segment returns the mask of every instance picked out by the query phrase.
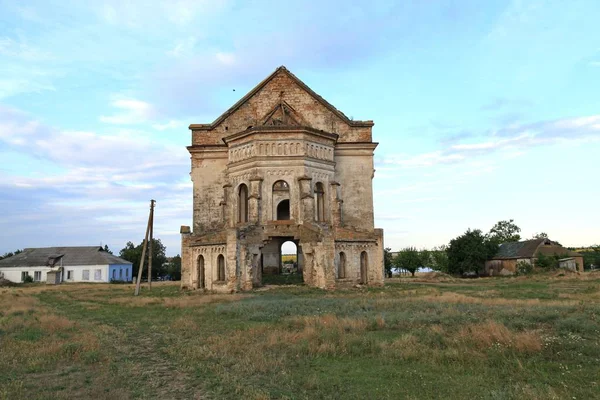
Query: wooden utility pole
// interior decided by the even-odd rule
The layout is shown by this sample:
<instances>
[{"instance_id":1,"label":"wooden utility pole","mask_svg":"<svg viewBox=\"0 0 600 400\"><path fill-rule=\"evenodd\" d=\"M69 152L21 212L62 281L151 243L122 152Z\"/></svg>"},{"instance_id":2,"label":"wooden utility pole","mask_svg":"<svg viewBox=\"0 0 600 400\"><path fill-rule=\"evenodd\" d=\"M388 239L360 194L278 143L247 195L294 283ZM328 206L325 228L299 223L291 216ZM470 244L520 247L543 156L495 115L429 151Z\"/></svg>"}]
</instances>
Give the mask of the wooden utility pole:
<instances>
[{"instance_id":1,"label":"wooden utility pole","mask_svg":"<svg viewBox=\"0 0 600 400\"><path fill-rule=\"evenodd\" d=\"M154 204L155 200L151 200L150 221L150 228L149 245L148 268L148 287L151 291L152 271L153 246L153 224Z\"/></svg>"},{"instance_id":2,"label":"wooden utility pole","mask_svg":"<svg viewBox=\"0 0 600 400\"><path fill-rule=\"evenodd\" d=\"M151 200L150 205L150 212L144 241L141 259L141 262L139 267L138 274L135 291L135 296L139 295L140 288L141 284L142 271L144 266L145 257L148 241L149 235L152 230L153 222L153 212L154 208L155 200ZM150 246L150 257L149 268L151 268L152 246ZM149 271L149 283L151 282L150 273L152 271Z\"/></svg>"}]
</instances>

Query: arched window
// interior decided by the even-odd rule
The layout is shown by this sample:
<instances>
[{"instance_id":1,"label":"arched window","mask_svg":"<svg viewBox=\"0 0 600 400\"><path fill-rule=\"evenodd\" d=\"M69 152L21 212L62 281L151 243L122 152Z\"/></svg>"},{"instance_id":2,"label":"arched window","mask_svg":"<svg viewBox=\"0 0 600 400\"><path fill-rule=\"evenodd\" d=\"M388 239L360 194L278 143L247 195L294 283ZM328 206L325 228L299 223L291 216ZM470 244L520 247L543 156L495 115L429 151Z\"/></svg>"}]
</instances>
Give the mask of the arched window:
<instances>
[{"instance_id":1,"label":"arched window","mask_svg":"<svg viewBox=\"0 0 600 400\"><path fill-rule=\"evenodd\" d=\"M239 185L238 198L238 222L248 222L248 187L244 184Z\"/></svg>"},{"instance_id":2,"label":"arched window","mask_svg":"<svg viewBox=\"0 0 600 400\"><path fill-rule=\"evenodd\" d=\"M290 190L289 186L287 182L282 180L278 180L273 184L272 193L272 200L274 208L274 219L279 220L291 220L290 205Z\"/></svg>"},{"instance_id":3,"label":"arched window","mask_svg":"<svg viewBox=\"0 0 600 400\"><path fill-rule=\"evenodd\" d=\"M315 194L316 210L316 221L325 221L324 198L324 187L321 182L317 182L314 190Z\"/></svg>"},{"instance_id":4,"label":"arched window","mask_svg":"<svg viewBox=\"0 0 600 400\"><path fill-rule=\"evenodd\" d=\"M203 255L199 255L198 257L197 264L197 282L198 288L202 289L205 288L205 274L204 259Z\"/></svg>"},{"instance_id":5,"label":"arched window","mask_svg":"<svg viewBox=\"0 0 600 400\"><path fill-rule=\"evenodd\" d=\"M217 259L217 280L220 281L225 281L225 262L224 255L220 254Z\"/></svg>"},{"instance_id":6,"label":"arched window","mask_svg":"<svg viewBox=\"0 0 600 400\"><path fill-rule=\"evenodd\" d=\"M360 257L360 283L363 284L367 284L368 282L368 255L366 251L362 251Z\"/></svg>"},{"instance_id":7,"label":"arched window","mask_svg":"<svg viewBox=\"0 0 600 400\"><path fill-rule=\"evenodd\" d=\"M346 278L346 256L344 252L340 252L339 255L338 275L338 279L342 279Z\"/></svg>"}]
</instances>

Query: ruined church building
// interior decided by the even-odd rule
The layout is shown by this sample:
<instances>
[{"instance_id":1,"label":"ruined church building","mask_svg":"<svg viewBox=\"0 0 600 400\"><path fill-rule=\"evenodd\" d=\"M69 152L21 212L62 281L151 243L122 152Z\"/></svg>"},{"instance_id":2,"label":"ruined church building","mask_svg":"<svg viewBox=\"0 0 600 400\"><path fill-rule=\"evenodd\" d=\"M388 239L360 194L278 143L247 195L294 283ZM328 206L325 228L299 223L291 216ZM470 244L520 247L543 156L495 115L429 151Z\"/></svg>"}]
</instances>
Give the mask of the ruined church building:
<instances>
[{"instance_id":1,"label":"ruined church building","mask_svg":"<svg viewBox=\"0 0 600 400\"><path fill-rule=\"evenodd\" d=\"M377 144L372 141L373 121L357 121L348 118L282 66L275 71L211 124L191 124L192 145L188 147L191 157L191 178L193 182L193 229L182 225L182 287L220 292L247 290L262 285L263 275L271 271L281 271L281 244L292 240L297 246L297 267L307 285L329 289L351 284L382 285L384 276L383 257L383 230L374 228L372 180L374 176L373 154Z\"/></svg>"}]
</instances>

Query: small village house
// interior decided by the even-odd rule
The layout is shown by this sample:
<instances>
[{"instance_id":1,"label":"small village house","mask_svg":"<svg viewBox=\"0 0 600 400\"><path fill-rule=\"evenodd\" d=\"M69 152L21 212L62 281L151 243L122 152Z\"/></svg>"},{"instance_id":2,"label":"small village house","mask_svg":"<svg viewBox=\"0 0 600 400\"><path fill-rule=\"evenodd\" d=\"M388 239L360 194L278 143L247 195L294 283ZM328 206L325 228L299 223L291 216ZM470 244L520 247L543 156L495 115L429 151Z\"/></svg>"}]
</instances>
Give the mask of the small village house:
<instances>
[{"instance_id":1,"label":"small village house","mask_svg":"<svg viewBox=\"0 0 600 400\"><path fill-rule=\"evenodd\" d=\"M558 243L545 238L535 239L517 242L509 242L501 244L497 254L490 260L485 263L485 275L511 274L516 273L517 262L526 262L534 265L540 254L547 256L557 256L562 257L559 261L559 267L583 272L584 263L582 254L571 251L565 248Z\"/></svg>"},{"instance_id":2,"label":"small village house","mask_svg":"<svg viewBox=\"0 0 600 400\"><path fill-rule=\"evenodd\" d=\"M109 253L99 246L86 246L82 247L65 247L27 248L18 254L0 261L0 275L11 282L24 282L27 276L31 276L35 282L46 282L50 284L56 284L64 282L91 282L132 281L132 263Z\"/></svg>"}]
</instances>

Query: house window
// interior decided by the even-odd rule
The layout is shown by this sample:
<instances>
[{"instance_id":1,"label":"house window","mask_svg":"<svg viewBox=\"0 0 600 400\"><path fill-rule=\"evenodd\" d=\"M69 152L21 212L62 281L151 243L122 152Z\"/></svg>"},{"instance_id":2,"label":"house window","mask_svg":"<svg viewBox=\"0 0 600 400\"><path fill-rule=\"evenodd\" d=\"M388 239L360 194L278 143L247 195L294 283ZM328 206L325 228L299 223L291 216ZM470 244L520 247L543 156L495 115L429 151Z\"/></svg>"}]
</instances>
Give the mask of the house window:
<instances>
[{"instance_id":1,"label":"house window","mask_svg":"<svg viewBox=\"0 0 600 400\"><path fill-rule=\"evenodd\" d=\"M220 281L225 281L225 261L224 256L220 254L217 259L217 280Z\"/></svg>"},{"instance_id":2,"label":"house window","mask_svg":"<svg viewBox=\"0 0 600 400\"><path fill-rule=\"evenodd\" d=\"M316 206L316 221L325 221L324 198L324 187L321 182L317 182L314 189Z\"/></svg>"},{"instance_id":3,"label":"house window","mask_svg":"<svg viewBox=\"0 0 600 400\"><path fill-rule=\"evenodd\" d=\"M239 185L238 198L238 222L248 222L248 187L244 184Z\"/></svg>"},{"instance_id":4,"label":"house window","mask_svg":"<svg viewBox=\"0 0 600 400\"><path fill-rule=\"evenodd\" d=\"M28 272L24 271L22 271L21 274L21 281L24 282L25 282L26 279L28 275Z\"/></svg>"},{"instance_id":5,"label":"house window","mask_svg":"<svg viewBox=\"0 0 600 400\"><path fill-rule=\"evenodd\" d=\"M346 278L346 256L344 252L340 252L339 255L338 275L338 279L342 279Z\"/></svg>"},{"instance_id":6,"label":"house window","mask_svg":"<svg viewBox=\"0 0 600 400\"><path fill-rule=\"evenodd\" d=\"M88 270L82 270L82 280L89 280L90 278L90 271Z\"/></svg>"},{"instance_id":7,"label":"house window","mask_svg":"<svg viewBox=\"0 0 600 400\"><path fill-rule=\"evenodd\" d=\"M67 273L67 280L73 280L74 278L74 271L72 270L68 270Z\"/></svg>"},{"instance_id":8,"label":"house window","mask_svg":"<svg viewBox=\"0 0 600 400\"><path fill-rule=\"evenodd\" d=\"M94 272L94 280L98 280L96 281L102 280L102 273L101 275L102 270L100 269L96 269Z\"/></svg>"},{"instance_id":9,"label":"house window","mask_svg":"<svg viewBox=\"0 0 600 400\"><path fill-rule=\"evenodd\" d=\"M116 280L116 269L113 269L112 272L112 279L115 280Z\"/></svg>"},{"instance_id":10,"label":"house window","mask_svg":"<svg viewBox=\"0 0 600 400\"><path fill-rule=\"evenodd\" d=\"M35 271L34 274L34 281L38 282L41 281L41 271Z\"/></svg>"},{"instance_id":11,"label":"house window","mask_svg":"<svg viewBox=\"0 0 600 400\"><path fill-rule=\"evenodd\" d=\"M123 276L123 271L121 268L119 271L119 279L122 280Z\"/></svg>"}]
</instances>

